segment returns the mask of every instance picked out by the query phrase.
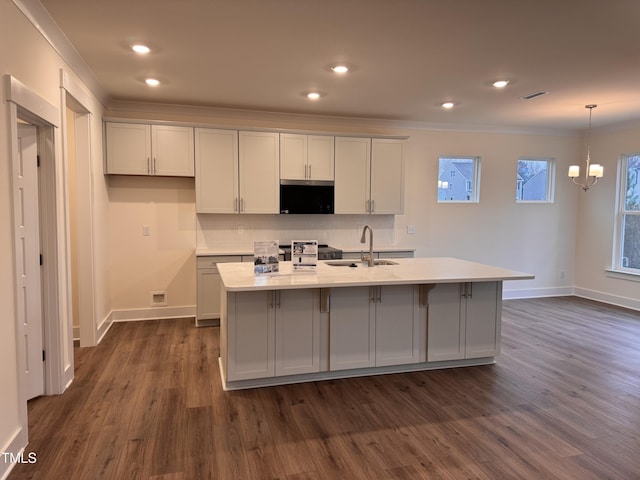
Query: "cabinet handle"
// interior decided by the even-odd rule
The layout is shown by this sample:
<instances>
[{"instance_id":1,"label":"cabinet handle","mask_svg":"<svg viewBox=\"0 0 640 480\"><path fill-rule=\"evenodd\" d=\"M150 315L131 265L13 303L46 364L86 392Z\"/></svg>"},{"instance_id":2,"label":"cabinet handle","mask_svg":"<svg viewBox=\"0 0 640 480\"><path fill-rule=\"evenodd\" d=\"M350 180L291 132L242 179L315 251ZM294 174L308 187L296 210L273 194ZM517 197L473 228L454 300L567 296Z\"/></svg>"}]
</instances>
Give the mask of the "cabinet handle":
<instances>
[{"instance_id":1,"label":"cabinet handle","mask_svg":"<svg viewBox=\"0 0 640 480\"><path fill-rule=\"evenodd\" d=\"M276 291L275 293L276 297L276 305L279 310L281 307L281 300L280 291Z\"/></svg>"},{"instance_id":2,"label":"cabinet handle","mask_svg":"<svg viewBox=\"0 0 640 480\"><path fill-rule=\"evenodd\" d=\"M269 297L269 303L268 307L270 308L274 308L274 299L275 291L269 291L271 292L267 292Z\"/></svg>"},{"instance_id":3,"label":"cabinet handle","mask_svg":"<svg viewBox=\"0 0 640 480\"><path fill-rule=\"evenodd\" d=\"M305 163L304 168L304 175L305 181L308 177L307 172L307 166Z\"/></svg>"},{"instance_id":4,"label":"cabinet handle","mask_svg":"<svg viewBox=\"0 0 640 480\"><path fill-rule=\"evenodd\" d=\"M365 203L365 211L366 213L370 213L370 200L367 200Z\"/></svg>"},{"instance_id":5,"label":"cabinet handle","mask_svg":"<svg viewBox=\"0 0 640 480\"><path fill-rule=\"evenodd\" d=\"M377 289L378 303L380 303L382 302L381 293L381 286L378 286Z\"/></svg>"},{"instance_id":6,"label":"cabinet handle","mask_svg":"<svg viewBox=\"0 0 640 480\"><path fill-rule=\"evenodd\" d=\"M157 174L156 159L154 156L152 163L152 174L155 175Z\"/></svg>"},{"instance_id":7,"label":"cabinet handle","mask_svg":"<svg viewBox=\"0 0 640 480\"><path fill-rule=\"evenodd\" d=\"M244 210L244 201L242 197L241 196L240 201L239 211L241 214Z\"/></svg>"},{"instance_id":8,"label":"cabinet handle","mask_svg":"<svg viewBox=\"0 0 640 480\"><path fill-rule=\"evenodd\" d=\"M147 171L150 176L152 174L151 163L151 159L149 156L147 159Z\"/></svg>"},{"instance_id":9,"label":"cabinet handle","mask_svg":"<svg viewBox=\"0 0 640 480\"><path fill-rule=\"evenodd\" d=\"M309 164L308 167L308 179L311 180L311 164Z\"/></svg>"},{"instance_id":10,"label":"cabinet handle","mask_svg":"<svg viewBox=\"0 0 640 480\"><path fill-rule=\"evenodd\" d=\"M375 209L375 201L373 200L371 200L371 209L370 213L374 213Z\"/></svg>"},{"instance_id":11,"label":"cabinet handle","mask_svg":"<svg viewBox=\"0 0 640 480\"><path fill-rule=\"evenodd\" d=\"M370 287L370 303L374 303L376 302L375 295L375 287Z\"/></svg>"},{"instance_id":12,"label":"cabinet handle","mask_svg":"<svg viewBox=\"0 0 640 480\"><path fill-rule=\"evenodd\" d=\"M469 286L468 293L468 298L472 299L473 295L473 283L469 282L468 285Z\"/></svg>"},{"instance_id":13,"label":"cabinet handle","mask_svg":"<svg viewBox=\"0 0 640 480\"><path fill-rule=\"evenodd\" d=\"M461 298L466 298L466 283L462 283L461 285L460 283L460 292Z\"/></svg>"},{"instance_id":14,"label":"cabinet handle","mask_svg":"<svg viewBox=\"0 0 640 480\"><path fill-rule=\"evenodd\" d=\"M234 213L238 211L238 197L235 197L233 201L233 209Z\"/></svg>"}]
</instances>

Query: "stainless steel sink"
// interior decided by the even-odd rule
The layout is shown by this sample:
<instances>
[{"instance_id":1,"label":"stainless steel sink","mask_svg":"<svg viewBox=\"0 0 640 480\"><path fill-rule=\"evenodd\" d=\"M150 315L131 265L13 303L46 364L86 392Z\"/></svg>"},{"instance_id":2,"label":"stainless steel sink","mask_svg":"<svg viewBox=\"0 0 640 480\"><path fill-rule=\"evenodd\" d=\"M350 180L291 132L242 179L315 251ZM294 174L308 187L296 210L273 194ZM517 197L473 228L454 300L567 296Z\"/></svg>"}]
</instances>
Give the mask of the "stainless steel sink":
<instances>
[{"instance_id":1,"label":"stainless steel sink","mask_svg":"<svg viewBox=\"0 0 640 480\"><path fill-rule=\"evenodd\" d=\"M351 267L351 268L362 267L368 267L367 261L351 260L336 260L334 261L326 261L325 263L330 266ZM397 265L398 263L390 260L382 259L374 259L374 266L381 265Z\"/></svg>"}]
</instances>

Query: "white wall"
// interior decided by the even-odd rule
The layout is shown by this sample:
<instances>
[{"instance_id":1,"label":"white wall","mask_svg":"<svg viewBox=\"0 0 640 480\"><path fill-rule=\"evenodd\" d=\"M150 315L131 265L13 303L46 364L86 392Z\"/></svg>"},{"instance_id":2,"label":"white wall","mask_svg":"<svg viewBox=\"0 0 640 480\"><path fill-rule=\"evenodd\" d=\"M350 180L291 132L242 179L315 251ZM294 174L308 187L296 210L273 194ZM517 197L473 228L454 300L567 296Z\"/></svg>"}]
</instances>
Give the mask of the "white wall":
<instances>
[{"instance_id":1,"label":"white wall","mask_svg":"<svg viewBox=\"0 0 640 480\"><path fill-rule=\"evenodd\" d=\"M604 164L604 176L587 192L580 191L581 198L577 229L576 256L576 293L582 296L640 310L640 277L616 278L604 271L612 267L618 168L619 155L640 152L640 127L606 132L594 132L591 153L592 162Z\"/></svg>"}]
</instances>

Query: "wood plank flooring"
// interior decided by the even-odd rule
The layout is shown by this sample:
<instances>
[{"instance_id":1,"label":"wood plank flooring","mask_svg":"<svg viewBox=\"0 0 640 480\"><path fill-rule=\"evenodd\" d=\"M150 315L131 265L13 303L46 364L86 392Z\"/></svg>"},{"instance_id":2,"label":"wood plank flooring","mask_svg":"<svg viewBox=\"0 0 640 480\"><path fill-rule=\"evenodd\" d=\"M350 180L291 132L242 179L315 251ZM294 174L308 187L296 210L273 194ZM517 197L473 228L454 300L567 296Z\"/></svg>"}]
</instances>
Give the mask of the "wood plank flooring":
<instances>
[{"instance_id":1,"label":"wood plank flooring","mask_svg":"<svg viewBox=\"0 0 640 480\"><path fill-rule=\"evenodd\" d=\"M76 349L76 379L64 395L37 399L29 403L30 443L26 451L37 453L37 464L18 464L9 479L138 479L169 480L214 479L607 479L640 479L640 314L574 297L504 301L502 353L495 365L331 381L223 393L218 372L218 328L194 328L192 320L156 321L116 324L98 347Z\"/></svg>"}]
</instances>

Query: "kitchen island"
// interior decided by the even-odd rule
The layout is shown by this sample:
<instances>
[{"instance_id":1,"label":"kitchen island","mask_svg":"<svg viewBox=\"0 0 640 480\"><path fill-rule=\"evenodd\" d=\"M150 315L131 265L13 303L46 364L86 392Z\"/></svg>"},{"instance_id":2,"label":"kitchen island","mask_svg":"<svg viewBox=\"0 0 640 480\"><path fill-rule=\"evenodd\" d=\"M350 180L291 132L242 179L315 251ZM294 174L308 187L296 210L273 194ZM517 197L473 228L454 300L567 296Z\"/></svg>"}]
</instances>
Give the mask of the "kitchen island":
<instances>
[{"instance_id":1,"label":"kitchen island","mask_svg":"<svg viewBox=\"0 0 640 480\"><path fill-rule=\"evenodd\" d=\"M371 268L362 262L348 260L319 262L314 272L293 272L291 262L281 262L279 275L255 277L251 263L228 263L219 265L221 281L220 367L224 388L228 390L347 377L488 364L494 363L500 349L502 281L532 279L534 275L454 258L404 258L389 260L376 260L381 263Z\"/></svg>"}]
</instances>

